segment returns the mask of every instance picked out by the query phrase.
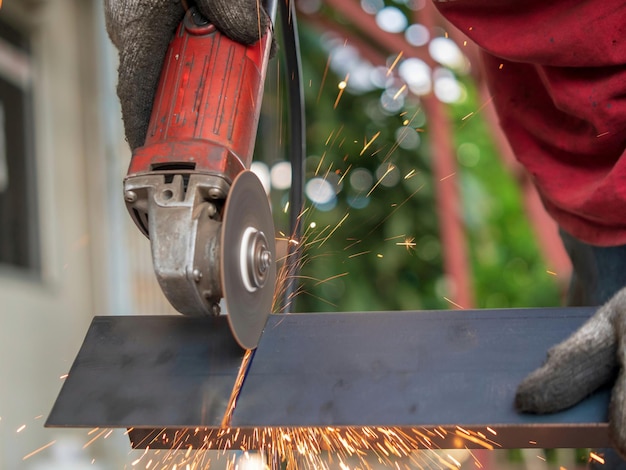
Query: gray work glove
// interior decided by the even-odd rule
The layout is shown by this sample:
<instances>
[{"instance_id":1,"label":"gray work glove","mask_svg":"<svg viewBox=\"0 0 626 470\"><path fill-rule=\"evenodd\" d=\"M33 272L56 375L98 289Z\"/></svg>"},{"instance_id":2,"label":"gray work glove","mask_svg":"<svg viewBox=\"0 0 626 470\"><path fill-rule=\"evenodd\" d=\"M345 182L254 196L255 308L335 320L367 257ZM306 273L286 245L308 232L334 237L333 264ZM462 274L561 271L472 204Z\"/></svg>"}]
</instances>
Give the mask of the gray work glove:
<instances>
[{"instance_id":1,"label":"gray work glove","mask_svg":"<svg viewBox=\"0 0 626 470\"><path fill-rule=\"evenodd\" d=\"M121 101L122 113L127 140L132 150L144 144L154 96L163 62L171 37L184 15L184 9L179 0L104 0L106 25L109 36L119 52L120 63L118 73L118 95ZM268 16L259 5L259 0L197 0L195 3L200 12L224 34L234 40L246 44L254 43L265 31L269 22Z\"/></svg>"},{"instance_id":2,"label":"gray work glove","mask_svg":"<svg viewBox=\"0 0 626 470\"><path fill-rule=\"evenodd\" d=\"M516 407L521 411L535 413L551 413L573 406L603 385L608 384L617 376L612 392L609 410L609 430L612 444L622 457L626 456L626 287L618 292L603 306L578 330L566 340L548 351L548 356L545 364L525 378L518 388L515 400Z\"/></svg>"}]
</instances>

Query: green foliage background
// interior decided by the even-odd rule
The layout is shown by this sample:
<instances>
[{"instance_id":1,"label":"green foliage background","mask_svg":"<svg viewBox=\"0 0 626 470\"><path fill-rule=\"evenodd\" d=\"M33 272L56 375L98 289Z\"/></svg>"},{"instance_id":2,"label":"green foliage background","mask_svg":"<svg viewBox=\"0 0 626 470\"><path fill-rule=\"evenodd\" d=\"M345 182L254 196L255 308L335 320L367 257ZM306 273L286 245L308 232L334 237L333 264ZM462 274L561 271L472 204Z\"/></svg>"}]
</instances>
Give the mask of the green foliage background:
<instances>
[{"instance_id":1,"label":"green foliage background","mask_svg":"<svg viewBox=\"0 0 626 470\"><path fill-rule=\"evenodd\" d=\"M306 229L305 246L301 274L301 288L294 310L308 312L440 309L454 308L444 297L451 295L443 274L442 255L446 248L440 242L435 196L436 181L432 178L428 117L423 114L418 97L407 99L404 109L395 114L384 114L379 111L380 89L361 94L343 93L338 105L334 106L339 90L337 85L342 79L329 70L324 80L328 54L322 44L320 33L301 22L300 30L307 117L307 180L321 175L342 183L334 209L325 211L309 203L302 217ZM454 145L457 150L457 180L460 190L476 303L478 308L528 307L558 305L560 301L559 285L542 258L531 228L523 210L519 187L500 162L487 125L478 111L481 107L474 84L468 77L458 77L467 92L462 102L447 107L454 129ZM285 159L289 117L286 109L284 65L275 62L266 92L258 154L270 165ZM399 183L391 187L378 185L371 194L367 207L356 209L348 204L349 198L362 197L349 183L349 175L358 167L374 172L389 163L396 165L400 175ZM396 132L409 118L418 128L421 144L417 149L406 150L396 145ZM287 234L288 220L284 210L288 197L286 192L272 191L272 199L277 227ZM361 156L362 148L378 133L377 137ZM398 245L406 241L415 246ZM473 117L463 120L472 111Z\"/></svg>"}]
</instances>

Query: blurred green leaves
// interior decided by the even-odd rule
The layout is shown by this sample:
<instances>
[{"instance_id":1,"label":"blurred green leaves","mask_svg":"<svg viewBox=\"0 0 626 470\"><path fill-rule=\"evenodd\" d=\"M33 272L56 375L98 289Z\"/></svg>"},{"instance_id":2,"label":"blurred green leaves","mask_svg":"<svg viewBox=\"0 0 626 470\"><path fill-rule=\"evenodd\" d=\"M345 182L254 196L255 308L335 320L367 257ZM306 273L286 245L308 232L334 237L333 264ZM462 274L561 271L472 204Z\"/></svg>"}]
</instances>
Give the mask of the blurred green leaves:
<instances>
[{"instance_id":1,"label":"blurred green leaves","mask_svg":"<svg viewBox=\"0 0 626 470\"><path fill-rule=\"evenodd\" d=\"M328 49L320 32L300 23L300 29L307 116L307 182L320 177L335 192L329 203L315 205L309 198L301 219L307 236L300 242L305 246L296 310L317 312L332 311L406 310L454 308L445 298L450 291L441 266L446 247L441 246L435 196L435 185L430 168L429 117L425 116L417 96L406 95L401 110L392 113L381 106L381 88L353 94L349 86L343 91L340 84L346 77L336 75L328 65ZM479 111L481 107L474 85L468 77L457 77L464 89L464 99L447 107L453 128L461 196L459 203L464 217L476 304L481 308L545 306L559 304L559 292L554 277L549 275L522 207L520 191L514 179L501 164L488 128ZM261 125L262 135L257 146L260 156L270 167L280 160L289 160L284 154L289 122L284 95L284 78L277 66L266 92L264 107L268 116ZM272 199L277 227L287 235L288 223L285 209L288 199L286 191L273 191Z\"/></svg>"}]
</instances>

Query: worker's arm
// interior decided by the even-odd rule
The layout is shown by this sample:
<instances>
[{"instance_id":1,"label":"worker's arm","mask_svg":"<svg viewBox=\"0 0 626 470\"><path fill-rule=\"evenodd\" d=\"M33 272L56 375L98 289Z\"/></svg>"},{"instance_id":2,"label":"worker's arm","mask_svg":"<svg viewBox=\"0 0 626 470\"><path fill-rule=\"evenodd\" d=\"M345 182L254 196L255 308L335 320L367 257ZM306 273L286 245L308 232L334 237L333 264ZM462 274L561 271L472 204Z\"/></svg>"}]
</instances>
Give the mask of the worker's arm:
<instances>
[{"instance_id":1,"label":"worker's arm","mask_svg":"<svg viewBox=\"0 0 626 470\"><path fill-rule=\"evenodd\" d=\"M518 160L524 165L536 186L547 210L563 231L581 243L598 247L617 247L626 245L626 78L626 49L624 45L624 21L626 5L622 0L586 1L555 0L550 2L530 0L524 2L487 0L434 1L446 18L481 47L483 60L483 70L501 125ZM546 364L532 374L520 385L515 403L521 411L541 413L557 411L574 405L602 385L608 383L622 370L613 391L610 418L611 437L616 448L626 458L626 378L623 371L626 360L626 290L621 290L569 339L549 351ZM597 269L589 263L584 269Z\"/></svg>"},{"instance_id":2,"label":"worker's arm","mask_svg":"<svg viewBox=\"0 0 626 470\"><path fill-rule=\"evenodd\" d=\"M132 149L143 145L145 138L153 100L165 54L172 35L184 15L184 9L181 0L104 0L107 31L112 41L119 51L119 66L118 95L120 99L127 141ZM194 3L201 14L211 21L222 33L234 40L246 44L251 44L259 38L261 31L265 31L269 20L265 12L260 8L257 0L199 0Z\"/></svg>"}]
</instances>

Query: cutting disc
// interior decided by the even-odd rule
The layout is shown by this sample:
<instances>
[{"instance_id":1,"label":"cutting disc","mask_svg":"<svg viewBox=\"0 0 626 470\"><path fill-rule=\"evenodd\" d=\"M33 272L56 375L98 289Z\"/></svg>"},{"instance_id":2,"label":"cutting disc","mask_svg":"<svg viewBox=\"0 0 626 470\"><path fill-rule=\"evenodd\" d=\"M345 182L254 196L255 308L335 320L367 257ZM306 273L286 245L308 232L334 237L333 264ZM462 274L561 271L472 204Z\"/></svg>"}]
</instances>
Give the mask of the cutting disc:
<instances>
[{"instance_id":1,"label":"cutting disc","mask_svg":"<svg viewBox=\"0 0 626 470\"><path fill-rule=\"evenodd\" d=\"M243 348L250 349L256 348L272 306L276 279L275 248L275 236L273 220L267 196L261 183L254 173L246 170L240 173L235 179L229 191L226 201L222 227L221 259L222 290L226 305L230 326L236 340Z\"/></svg>"}]
</instances>

